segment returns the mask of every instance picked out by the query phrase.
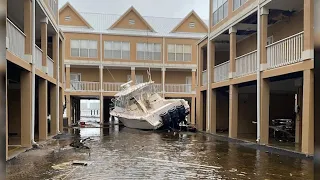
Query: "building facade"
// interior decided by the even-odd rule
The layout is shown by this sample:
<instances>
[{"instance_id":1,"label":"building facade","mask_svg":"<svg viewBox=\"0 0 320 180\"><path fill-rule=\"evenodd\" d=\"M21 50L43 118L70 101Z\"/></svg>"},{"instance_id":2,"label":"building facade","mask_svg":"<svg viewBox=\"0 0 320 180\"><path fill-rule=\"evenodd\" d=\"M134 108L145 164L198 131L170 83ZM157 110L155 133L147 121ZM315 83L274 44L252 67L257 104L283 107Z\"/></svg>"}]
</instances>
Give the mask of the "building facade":
<instances>
[{"instance_id":1,"label":"building facade","mask_svg":"<svg viewBox=\"0 0 320 180\"><path fill-rule=\"evenodd\" d=\"M7 90L6 97L6 123L7 159L8 159L29 148L34 144L45 140L61 131L63 126L62 121L63 101L63 89L64 63L63 59L64 35L59 29L58 6L58 0L9 0L7 4L6 43L6 53L7 65L6 86Z\"/></svg>"},{"instance_id":2,"label":"building facade","mask_svg":"<svg viewBox=\"0 0 320 180\"><path fill-rule=\"evenodd\" d=\"M225 135L231 138L253 141L259 144L284 147L310 155L314 154L314 89L313 70L314 66L313 43L313 0L210 0L209 34L198 42L198 79L199 85L197 89L196 122L198 128L209 133ZM275 140L276 134L274 122L280 119L291 119L294 123L289 135L294 137L293 143L281 143Z\"/></svg>"},{"instance_id":3,"label":"building facade","mask_svg":"<svg viewBox=\"0 0 320 180\"><path fill-rule=\"evenodd\" d=\"M197 79L196 75L197 67L197 42L208 33L207 23L198 17L194 11L190 12L185 18L170 18L142 16L134 7L129 8L124 14L119 15L92 13L82 13L77 11L71 4L67 3L59 10L59 17L60 27L65 36L65 44L66 87L65 92L67 101L67 115L70 123L77 122L80 118L80 99L96 99L100 100L100 115L101 123L109 120L109 106L110 100L120 89L120 85L131 80L135 83L147 82L150 78L155 82L155 86L163 97L168 98L183 98L188 100L192 108L190 121L195 122L195 103ZM150 73L146 72L150 69Z\"/></svg>"}]
</instances>

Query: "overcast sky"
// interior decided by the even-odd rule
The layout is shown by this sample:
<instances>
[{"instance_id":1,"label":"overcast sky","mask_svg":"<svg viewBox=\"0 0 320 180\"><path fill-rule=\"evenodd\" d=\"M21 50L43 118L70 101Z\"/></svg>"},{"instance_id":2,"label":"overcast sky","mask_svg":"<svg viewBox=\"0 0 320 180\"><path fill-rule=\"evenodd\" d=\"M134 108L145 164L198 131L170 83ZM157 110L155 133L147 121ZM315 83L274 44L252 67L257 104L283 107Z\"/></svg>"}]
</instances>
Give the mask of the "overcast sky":
<instances>
[{"instance_id":1,"label":"overcast sky","mask_svg":"<svg viewBox=\"0 0 320 180\"><path fill-rule=\"evenodd\" d=\"M59 7L62 7L65 3L69 1L74 8L81 12L94 12L112 14L123 14L129 7L133 6L137 9L142 16L151 16L166 17L183 18L193 9L201 18L205 19L209 19L209 0L59 0Z\"/></svg>"}]
</instances>

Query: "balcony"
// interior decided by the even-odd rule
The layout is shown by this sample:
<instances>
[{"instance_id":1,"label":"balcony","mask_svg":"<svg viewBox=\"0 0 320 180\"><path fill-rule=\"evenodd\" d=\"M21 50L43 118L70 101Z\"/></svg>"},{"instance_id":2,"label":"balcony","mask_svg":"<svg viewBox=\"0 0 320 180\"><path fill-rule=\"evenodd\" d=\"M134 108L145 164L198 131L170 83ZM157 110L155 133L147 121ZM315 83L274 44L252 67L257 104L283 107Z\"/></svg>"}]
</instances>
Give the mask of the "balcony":
<instances>
[{"instance_id":1,"label":"balcony","mask_svg":"<svg viewBox=\"0 0 320 180\"><path fill-rule=\"evenodd\" d=\"M267 61L268 69L271 69L291 64L296 63L302 61L303 41L303 32L301 32L296 34L266 46L267 50Z\"/></svg>"},{"instance_id":2,"label":"balcony","mask_svg":"<svg viewBox=\"0 0 320 180\"><path fill-rule=\"evenodd\" d=\"M239 77L249 75L255 73L257 69L257 50L250 52L244 55L240 56L235 59L236 67L235 77Z\"/></svg>"},{"instance_id":3,"label":"balcony","mask_svg":"<svg viewBox=\"0 0 320 180\"><path fill-rule=\"evenodd\" d=\"M16 56L24 60L25 60L25 43L26 35L12 22L8 19L7 20L7 27L6 31L8 39L8 51L9 51Z\"/></svg>"},{"instance_id":4,"label":"balcony","mask_svg":"<svg viewBox=\"0 0 320 180\"><path fill-rule=\"evenodd\" d=\"M35 47L35 64L36 68L42 71L43 71L42 60L42 56L43 52L36 44Z\"/></svg>"},{"instance_id":5,"label":"balcony","mask_svg":"<svg viewBox=\"0 0 320 180\"><path fill-rule=\"evenodd\" d=\"M215 66L214 69L214 82L219 82L223 81L228 80L229 76L229 61L227 61L225 62Z\"/></svg>"},{"instance_id":6,"label":"balcony","mask_svg":"<svg viewBox=\"0 0 320 180\"><path fill-rule=\"evenodd\" d=\"M107 83L103 83L103 90L106 92L117 92L121 90L121 85L125 83L119 82L115 83L105 82Z\"/></svg>"},{"instance_id":7,"label":"balcony","mask_svg":"<svg viewBox=\"0 0 320 180\"><path fill-rule=\"evenodd\" d=\"M51 77L53 77L54 73L54 62L48 55L47 57L47 61L48 75Z\"/></svg>"},{"instance_id":8,"label":"balcony","mask_svg":"<svg viewBox=\"0 0 320 180\"><path fill-rule=\"evenodd\" d=\"M165 92L168 93L191 93L192 91L192 85L190 84L165 84Z\"/></svg>"},{"instance_id":9,"label":"balcony","mask_svg":"<svg viewBox=\"0 0 320 180\"><path fill-rule=\"evenodd\" d=\"M202 85L206 85L208 81L207 78L207 70L203 70L205 71L202 71Z\"/></svg>"},{"instance_id":10,"label":"balcony","mask_svg":"<svg viewBox=\"0 0 320 180\"><path fill-rule=\"evenodd\" d=\"M71 84L71 90L74 91L82 91L95 92L99 92L100 90L100 82L94 82L78 81L73 81L69 84Z\"/></svg>"}]
</instances>

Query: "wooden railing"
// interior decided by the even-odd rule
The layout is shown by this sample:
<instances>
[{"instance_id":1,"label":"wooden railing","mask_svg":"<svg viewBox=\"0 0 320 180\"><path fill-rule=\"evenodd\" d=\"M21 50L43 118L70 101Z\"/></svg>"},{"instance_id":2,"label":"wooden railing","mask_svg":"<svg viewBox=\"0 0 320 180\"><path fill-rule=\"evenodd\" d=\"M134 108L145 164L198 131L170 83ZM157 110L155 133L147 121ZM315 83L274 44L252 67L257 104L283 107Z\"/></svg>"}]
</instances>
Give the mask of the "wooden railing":
<instances>
[{"instance_id":1,"label":"wooden railing","mask_svg":"<svg viewBox=\"0 0 320 180\"><path fill-rule=\"evenodd\" d=\"M43 52L36 44L35 46L35 64L36 68L37 68L42 71L43 71L42 60L42 56Z\"/></svg>"},{"instance_id":2,"label":"wooden railing","mask_svg":"<svg viewBox=\"0 0 320 180\"><path fill-rule=\"evenodd\" d=\"M218 82L227 80L229 76L229 61L227 61L225 62L215 66L214 69L214 82Z\"/></svg>"},{"instance_id":3,"label":"wooden railing","mask_svg":"<svg viewBox=\"0 0 320 180\"><path fill-rule=\"evenodd\" d=\"M54 62L48 55L47 57L47 61L48 75L51 77L53 77L54 73Z\"/></svg>"},{"instance_id":4,"label":"wooden railing","mask_svg":"<svg viewBox=\"0 0 320 180\"><path fill-rule=\"evenodd\" d=\"M168 93L191 93L192 91L192 85L190 84L165 84L165 91Z\"/></svg>"},{"instance_id":5,"label":"wooden railing","mask_svg":"<svg viewBox=\"0 0 320 180\"><path fill-rule=\"evenodd\" d=\"M96 92L100 91L100 82L94 82L78 81L71 81L71 90L74 91L87 91Z\"/></svg>"},{"instance_id":6,"label":"wooden railing","mask_svg":"<svg viewBox=\"0 0 320 180\"><path fill-rule=\"evenodd\" d=\"M207 70L203 70L205 71L202 71L202 85L206 85L208 83L207 78L208 80L207 74Z\"/></svg>"},{"instance_id":7,"label":"wooden railing","mask_svg":"<svg viewBox=\"0 0 320 180\"><path fill-rule=\"evenodd\" d=\"M302 60L303 42L303 32L301 32L296 34L266 46L267 50L267 59L268 69L276 68L279 67L298 62Z\"/></svg>"},{"instance_id":8,"label":"wooden railing","mask_svg":"<svg viewBox=\"0 0 320 180\"><path fill-rule=\"evenodd\" d=\"M107 83L103 83L103 90L107 92L116 92L120 91L121 87L120 86L125 83L121 82L115 82L117 83L105 82Z\"/></svg>"},{"instance_id":9,"label":"wooden railing","mask_svg":"<svg viewBox=\"0 0 320 180\"><path fill-rule=\"evenodd\" d=\"M9 51L13 54L22 59L25 60L25 41L26 35L12 22L8 19L7 20L7 24L6 33L9 41L9 45L8 50Z\"/></svg>"},{"instance_id":10,"label":"wooden railing","mask_svg":"<svg viewBox=\"0 0 320 180\"><path fill-rule=\"evenodd\" d=\"M239 77L251 74L256 72L257 68L257 50L253 51L238 57L235 60L236 64L236 68L235 77Z\"/></svg>"}]
</instances>

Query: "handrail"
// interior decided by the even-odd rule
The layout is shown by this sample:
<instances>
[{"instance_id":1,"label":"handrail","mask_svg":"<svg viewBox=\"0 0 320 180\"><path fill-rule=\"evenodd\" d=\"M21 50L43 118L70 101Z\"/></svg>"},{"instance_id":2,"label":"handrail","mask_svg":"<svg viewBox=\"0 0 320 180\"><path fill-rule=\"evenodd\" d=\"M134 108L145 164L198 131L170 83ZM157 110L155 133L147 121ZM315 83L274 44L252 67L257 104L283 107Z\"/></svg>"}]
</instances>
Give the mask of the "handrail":
<instances>
[{"instance_id":1,"label":"handrail","mask_svg":"<svg viewBox=\"0 0 320 180\"><path fill-rule=\"evenodd\" d=\"M22 35L26 37L26 36L23 31L18 28L12 21L7 18L7 21L19 31Z\"/></svg>"},{"instance_id":2,"label":"handrail","mask_svg":"<svg viewBox=\"0 0 320 180\"><path fill-rule=\"evenodd\" d=\"M290 36L280 40L266 46L267 47L274 46L272 45L278 44L291 38L302 34L305 32L303 31L301 32L300 32L296 34Z\"/></svg>"},{"instance_id":3,"label":"handrail","mask_svg":"<svg viewBox=\"0 0 320 180\"><path fill-rule=\"evenodd\" d=\"M34 46L43 53L43 50L36 45Z\"/></svg>"},{"instance_id":4,"label":"handrail","mask_svg":"<svg viewBox=\"0 0 320 180\"><path fill-rule=\"evenodd\" d=\"M50 61L54 62L52 58L47 55L47 57Z\"/></svg>"},{"instance_id":5,"label":"handrail","mask_svg":"<svg viewBox=\"0 0 320 180\"><path fill-rule=\"evenodd\" d=\"M258 51L256 50L250 52L235 58L235 60L236 60L249 55L254 53Z\"/></svg>"},{"instance_id":6,"label":"handrail","mask_svg":"<svg viewBox=\"0 0 320 180\"><path fill-rule=\"evenodd\" d=\"M229 59L228 61L222 63L214 66L214 68L222 66L229 63Z\"/></svg>"}]
</instances>

